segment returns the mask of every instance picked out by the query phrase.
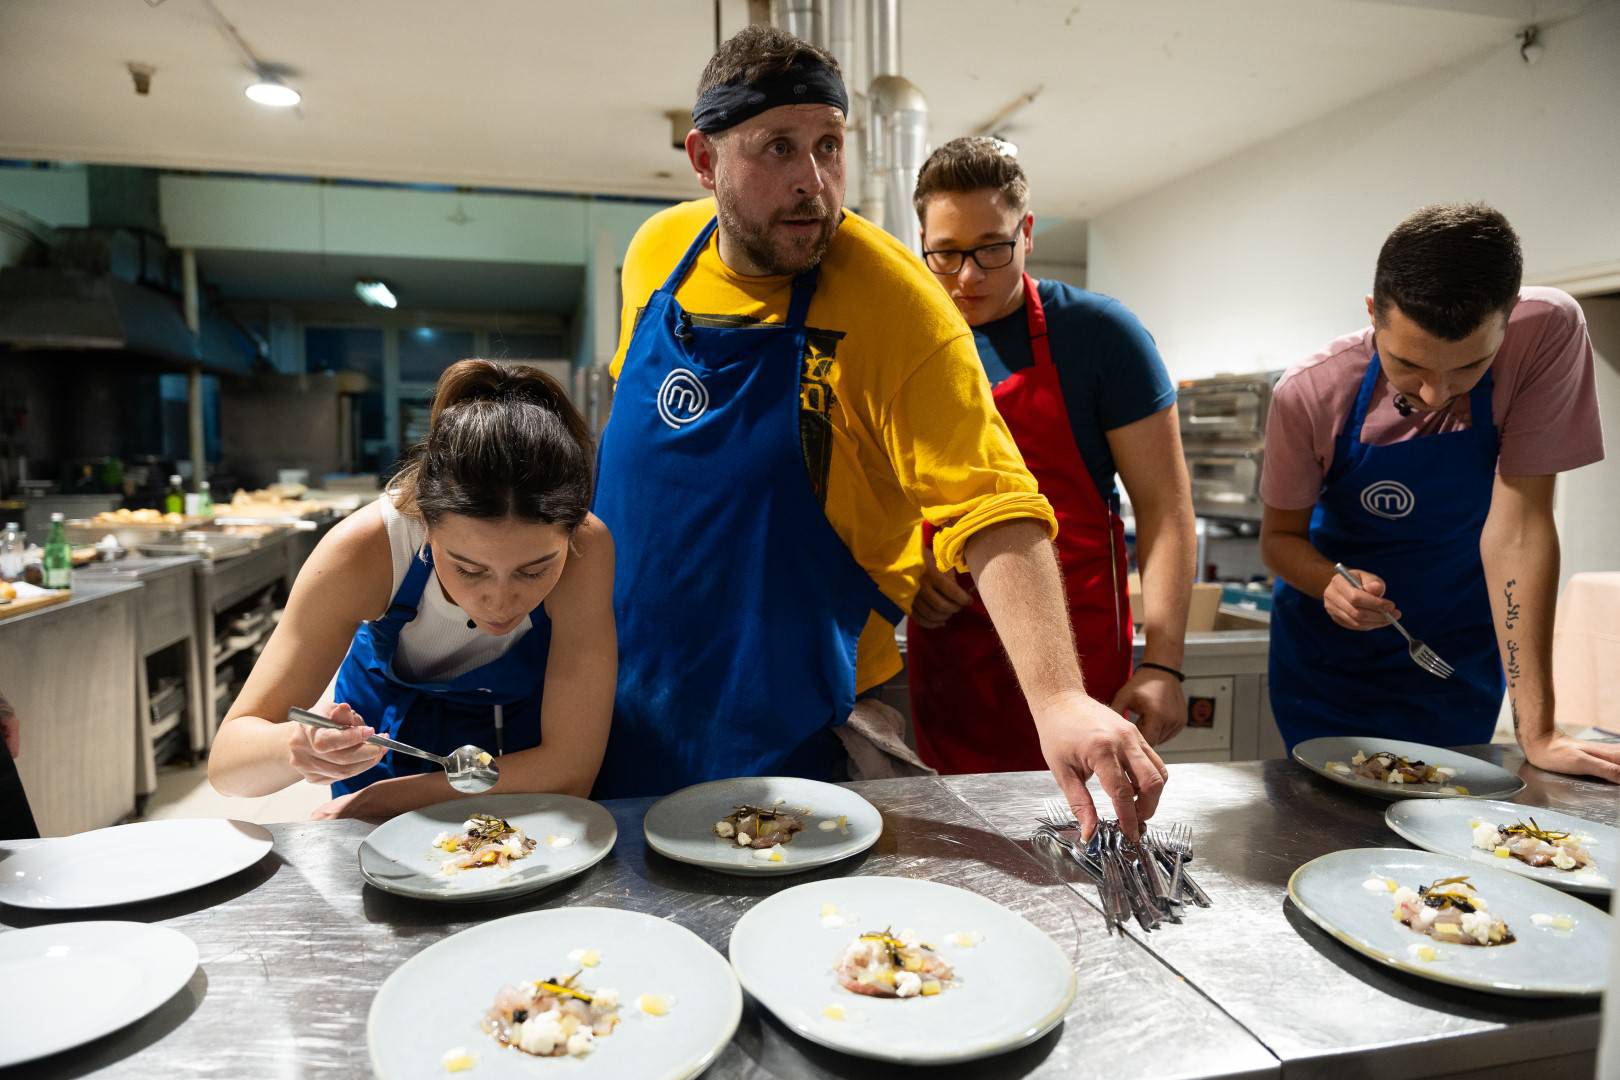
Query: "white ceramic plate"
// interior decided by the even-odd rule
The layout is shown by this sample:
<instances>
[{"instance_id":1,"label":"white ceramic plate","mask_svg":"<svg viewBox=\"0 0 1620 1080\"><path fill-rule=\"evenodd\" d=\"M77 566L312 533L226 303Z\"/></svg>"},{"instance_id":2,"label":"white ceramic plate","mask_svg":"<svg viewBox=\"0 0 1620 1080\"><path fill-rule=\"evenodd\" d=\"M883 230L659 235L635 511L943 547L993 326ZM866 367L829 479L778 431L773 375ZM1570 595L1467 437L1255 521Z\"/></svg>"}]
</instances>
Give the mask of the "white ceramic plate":
<instances>
[{"instance_id":1,"label":"white ceramic plate","mask_svg":"<svg viewBox=\"0 0 1620 1080\"><path fill-rule=\"evenodd\" d=\"M1429 979L1488 992L1525 997L1589 996L1601 994L1607 982L1612 917L1582 900L1529 879L1451 856L1400 849L1362 848L1333 852L1301 866L1289 879L1290 899L1307 917L1352 949L1389 966ZM1440 879L1466 874L1494 915L1504 920L1517 940L1510 944L1486 947L1440 942L1393 919L1393 894L1366 887L1374 879L1390 879L1414 889ZM1574 927L1564 931L1536 925L1532 915L1570 916ZM1432 947L1437 958L1430 962L1413 956L1413 945Z\"/></svg>"},{"instance_id":2,"label":"white ceramic plate","mask_svg":"<svg viewBox=\"0 0 1620 1080\"><path fill-rule=\"evenodd\" d=\"M978 894L935 882L882 876L862 876L812 882L779 892L758 904L739 920L730 938L730 957L744 988L797 1034L833 1049L863 1057L912 1064L942 1064L967 1061L1006 1052L1035 1041L1061 1021L1076 993L1076 973L1070 958L1047 935L1016 914ZM844 951L862 932L911 929L953 967L957 982L934 997L901 999L860 996L840 986L835 971Z\"/></svg>"},{"instance_id":3,"label":"white ceramic plate","mask_svg":"<svg viewBox=\"0 0 1620 1080\"><path fill-rule=\"evenodd\" d=\"M1384 818L1392 830L1416 846L1435 853L1451 855L1497 869L1517 873L1549 885L1581 893L1602 894L1612 890L1616 863L1620 858L1620 829L1548 809L1497 801L1468 799L1460 800L1406 800L1390 805ZM1535 867L1514 858L1502 858L1472 845L1472 833L1475 822L1504 825L1533 818L1541 828L1572 833L1593 856L1594 866L1577 871L1563 871L1551 866Z\"/></svg>"},{"instance_id":4,"label":"white ceramic plate","mask_svg":"<svg viewBox=\"0 0 1620 1080\"><path fill-rule=\"evenodd\" d=\"M446 1075L442 1057L459 1046L473 1053L476 1063L468 1075L483 1080L577 1077L593 1080L679 1080L704 1072L730 1040L741 1018L741 993L731 969L714 949L680 925L653 916L593 906L533 911L484 923L442 940L414 956L387 978L375 997L368 1018L368 1047L377 1077L388 1080ZM497 1044L480 1026L500 987L527 980L565 976L578 968L567 957L576 949L597 949L600 964L583 970L579 984L584 990L617 989L621 997L620 1024L585 1058L539 1059ZM638 1010L636 1001L645 993L674 998L666 1015L654 1018Z\"/></svg>"},{"instance_id":5,"label":"white ceramic plate","mask_svg":"<svg viewBox=\"0 0 1620 1080\"><path fill-rule=\"evenodd\" d=\"M1501 798L1514 794L1525 786L1522 779L1496 765L1456 751L1430 745L1372 736L1362 737L1333 736L1307 740L1296 745L1292 755L1295 761L1314 772L1352 789L1390 800L1413 798L1444 799L1464 797ZM1352 758L1358 750L1368 755L1387 751L1414 761L1456 769L1455 775L1444 785L1393 784L1368 780L1328 766L1331 761L1350 769Z\"/></svg>"},{"instance_id":6,"label":"white ceramic plate","mask_svg":"<svg viewBox=\"0 0 1620 1080\"><path fill-rule=\"evenodd\" d=\"M188 937L170 928L133 922L95 921L62 923L0 933L0 1068L25 1062L104 1038L162 1006L189 981L198 964L198 949Z\"/></svg>"},{"instance_id":7,"label":"white ceramic plate","mask_svg":"<svg viewBox=\"0 0 1620 1080\"><path fill-rule=\"evenodd\" d=\"M713 781L687 787L658 800L648 811L642 825L648 846L669 858L723 872L744 875L771 875L797 872L832 863L870 848L882 834L882 816L872 804L846 787L795 777L754 777ZM788 842L771 849L781 854L781 861L771 861L714 834L714 825L741 804L771 807L780 798L786 811L799 815L805 827Z\"/></svg>"},{"instance_id":8,"label":"white ceramic plate","mask_svg":"<svg viewBox=\"0 0 1620 1080\"><path fill-rule=\"evenodd\" d=\"M455 799L397 816L374 829L358 847L359 864L365 880L385 891L416 898L459 902L499 900L536 890L584 871L607 856L617 839L617 827L610 813L597 803L571 796L554 794L507 794ZM472 813L488 813L504 819L539 843L531 854L502 868L480 868L447 874L439 869L450 855L434 846L434 838L445 832L459 833Z\"/></svg>"},{"instance_id":9,"label":"white ceramic plate","mask_svg":"<svg viewBox=\"0 0 1620 1080\"><path fill-rule=\"evenodd\" d=\"M48 910L79 909L133 903L179 893L223 879L254 864L272 849L272 834L260 825L239 821L173 819L127 824L45 841L10 851L0 863L0 901L14 906Z\"/></svg>"}]
</instances>

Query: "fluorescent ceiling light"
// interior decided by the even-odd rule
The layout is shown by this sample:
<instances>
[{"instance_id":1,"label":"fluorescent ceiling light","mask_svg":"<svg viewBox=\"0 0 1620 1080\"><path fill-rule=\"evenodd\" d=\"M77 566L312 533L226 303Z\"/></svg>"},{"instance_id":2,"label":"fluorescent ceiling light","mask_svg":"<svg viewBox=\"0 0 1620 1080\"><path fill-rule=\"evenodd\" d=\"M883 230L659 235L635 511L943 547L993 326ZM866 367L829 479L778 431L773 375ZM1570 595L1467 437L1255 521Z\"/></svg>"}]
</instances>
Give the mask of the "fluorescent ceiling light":
<instances>
[{"instance_id":1,"label":"fluorescent ceiling light","mask_svg":"<svg viewBox=\"0 0 1620 1080\"><path fill-rule=\"evenodd\" d=\"M371 306L393 309L398 306L397 298L383 282L374 280L363 280L356 281L355 292L362 301Z\"/></svg>"},{"instance_id":2,"label":"fluorescent ceiling light","mask_svg":"<svg viewBox=\"0 0 1620 1080\"><path fill-rule=\"evenodd\" d=\"M298 105L302 97L297 91L272 78L265 78L248 87L245 92L248 98L256 103L269 107L286 108Z\"/></svg>"}]
</instances>

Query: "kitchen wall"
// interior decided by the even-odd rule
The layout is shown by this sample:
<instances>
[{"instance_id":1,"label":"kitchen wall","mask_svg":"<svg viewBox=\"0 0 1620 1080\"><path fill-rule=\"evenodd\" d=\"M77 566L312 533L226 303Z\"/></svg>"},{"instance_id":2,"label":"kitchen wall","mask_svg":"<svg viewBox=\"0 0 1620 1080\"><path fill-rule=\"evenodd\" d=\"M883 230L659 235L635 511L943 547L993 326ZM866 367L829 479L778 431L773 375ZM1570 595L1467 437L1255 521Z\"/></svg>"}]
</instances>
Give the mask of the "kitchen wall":
<instances>
[{"instance_id":1,"label":"kitchen wall","mask_svg":"<svg viewBox=\"0 0 1620 1080\"><path fill-rule=\"evenodd\" d=\"M1604 297L1582 300L1595 353L1594 363L1601 414L1605 421L1606 460L1564 475L1560 480L1556 509L1562 552L1560 589L1573 573L1592 571L1620 571L1620 497L1620 369L1620 293Z\"/></svg>"},{"instance_id":2,"label":"kitchen wall","mask_svg":"<svg viewBox=\"0 0 1620 1080\"><path fill-rule=\"evenodd\" d=\"M1609 3L1542 31L1545 52L1534 66L1523 63L1516 42L1353 104L1095 217L1090 226L1087 287L1116 296L1142 317L1178 378L1285 366L1304 358L1338 334L1365 324L1362 298L1369 289L1377 251L1387 232L1410 210L1430 202L1484 199L1508 214L1524 240L1527 280L1551 283L1620 269L1620 4Z\"/></svg>"}]
</instances>

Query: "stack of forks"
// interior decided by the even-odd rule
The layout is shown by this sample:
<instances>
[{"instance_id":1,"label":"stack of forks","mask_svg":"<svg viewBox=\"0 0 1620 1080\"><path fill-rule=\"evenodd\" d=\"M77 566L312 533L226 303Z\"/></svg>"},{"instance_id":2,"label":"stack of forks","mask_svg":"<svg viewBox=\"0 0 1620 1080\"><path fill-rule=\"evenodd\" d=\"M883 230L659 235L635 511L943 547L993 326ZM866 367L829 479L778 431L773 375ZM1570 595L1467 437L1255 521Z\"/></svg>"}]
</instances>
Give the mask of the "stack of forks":
<instances>
[{"instance_id":1,"label":"stack of forks","mask_svg":"<svg viewBox=\"0 0 1620 1080\"><path fill-rule=\"evenodd\" d=\"M1097 881L1106 921L1111 933L1134 918L1145 932L1159 928L1164 921L1179 923L1187 902L1209 908L1210 899L1185 870L1185 863L1192 859L1192 831L1185 825L1148 829L1140 841L1128 839L1116 820L1102 819L1089 843L1084 843L1070 808L1060 798L1045 799L1034 838L1056 844Z\"/></svg>"}]
</instances>

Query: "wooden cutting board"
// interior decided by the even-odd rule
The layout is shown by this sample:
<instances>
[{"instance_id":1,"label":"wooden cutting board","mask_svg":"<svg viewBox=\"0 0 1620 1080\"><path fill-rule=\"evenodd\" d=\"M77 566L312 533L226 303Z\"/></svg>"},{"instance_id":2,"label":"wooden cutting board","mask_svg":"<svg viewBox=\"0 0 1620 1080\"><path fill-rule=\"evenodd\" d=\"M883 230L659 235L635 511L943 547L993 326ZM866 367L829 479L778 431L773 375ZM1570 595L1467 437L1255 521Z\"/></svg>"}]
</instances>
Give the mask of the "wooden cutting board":
<instances>
[{"instance_id":1,"label":"wooden cutting board","mask_svg":"<svg viewBox=\"0 0 1620 1080\"><path fill-rule=\"evenodd\" d=\"M0 601L0 621L66 601L71 598L71 590L62 590L46 595L8 601Z\"/></svg>"}]
</instances>

